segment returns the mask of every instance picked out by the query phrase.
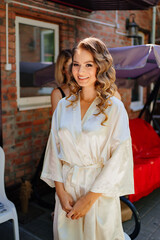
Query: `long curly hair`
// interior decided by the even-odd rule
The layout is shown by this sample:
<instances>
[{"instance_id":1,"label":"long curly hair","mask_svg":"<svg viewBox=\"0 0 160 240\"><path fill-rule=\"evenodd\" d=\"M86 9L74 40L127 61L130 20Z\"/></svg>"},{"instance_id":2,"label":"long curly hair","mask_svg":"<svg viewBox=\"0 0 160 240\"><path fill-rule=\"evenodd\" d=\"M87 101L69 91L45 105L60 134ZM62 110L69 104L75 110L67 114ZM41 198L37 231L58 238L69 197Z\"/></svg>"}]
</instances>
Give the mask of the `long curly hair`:
<instances>
[{"instance_id":1,"label":"long curly hair","mask_svg":"<svg viewBox=\"0 0 160 240\"><path fill-rule=\"evenodd\" d=\"M68 84L68 81L64 71L65 69L65 65L68 61L68 60L72 58L72 51L69 49L66 49L62 50L58 56L55 68L55 76L56 82L59 84L57 85Z\"/></svg>"},{"instance_id":2,"label":"long curly hair","mask_svg":"<svg viewBox=\"0 0 160 240\"><path fill-rule=\"evenodd\" d=\"M98 115L102 113L105 117L105 118L101 123L102 126L107 121L108 117L105 111L108 107L112 105L112 101L110 99L114 94L117 89L116 85L114 84L115 80L115 70L113 66L113 60L105 44L99 39L92 37L88 37L90 38L86 38L79 42L77 46L72 50L72 61L73 63L74 55L75 53L78 48L82 48L88 51L92 54L95 63L96 63L97 67L97 71L96 76L97 80L95 83L95 87L97 94L97 96L100 100L97 106L99 108L99 112L95 115ZM66 98L70 103L71 104L67 107L72 106L77 102L78 98L78 94L81 89L81 88L77 83L74 78L72 74L72 63L71 66L71 78L69 84L70 91L70 95ZM75 96L71 98L70 99L71 96Z\"/></svg>"}]
</instances>

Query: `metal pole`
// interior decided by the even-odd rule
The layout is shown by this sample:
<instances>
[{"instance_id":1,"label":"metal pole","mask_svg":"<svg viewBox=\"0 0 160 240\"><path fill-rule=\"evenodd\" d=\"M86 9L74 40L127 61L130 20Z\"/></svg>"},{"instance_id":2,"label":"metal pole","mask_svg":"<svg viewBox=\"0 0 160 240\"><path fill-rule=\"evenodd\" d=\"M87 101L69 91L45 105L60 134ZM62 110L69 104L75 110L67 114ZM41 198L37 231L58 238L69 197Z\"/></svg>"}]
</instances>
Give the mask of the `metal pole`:
<instances>
[{"instance_id":1,"label":"metal pole","mask_svg":"<svg viewBox=\"0 0 160 240\"><path fill-rule=\"evenodd\" d=\"M8 39L8 2L6 2L6 62L5 69L6 71L10 71L12 68L12 66L13 65L9 64L9 54Z\"/></svg>"},{"instance_id":2,"label":"metal pole","mask_svg":"<svg viewBox=\"0 0 160 240\"><path fill-rule=\"evenodd\" d=\"M155 44L155 40L156 30L156 6L153 7L152 21L152 32L151 43L154 44Z\"/></svg>"},{"instance_id":3,"label":"metal pole","mask_svg":"<svg viewBox=\"0 0 160 240\"><path fill-rule=\"evenodd\" d=\"M155 40L156 30L156 6L153 7L152 20L152 28L151 43L154 44L155 44ZM153 108L153 102L151 102L150 108L150 112L152 112ZM154 87L154 83L151 83L151 87L150 92L152 92ZM151 121L151 125L153 126L153 121Z\"/></svg>"}]
</instances>

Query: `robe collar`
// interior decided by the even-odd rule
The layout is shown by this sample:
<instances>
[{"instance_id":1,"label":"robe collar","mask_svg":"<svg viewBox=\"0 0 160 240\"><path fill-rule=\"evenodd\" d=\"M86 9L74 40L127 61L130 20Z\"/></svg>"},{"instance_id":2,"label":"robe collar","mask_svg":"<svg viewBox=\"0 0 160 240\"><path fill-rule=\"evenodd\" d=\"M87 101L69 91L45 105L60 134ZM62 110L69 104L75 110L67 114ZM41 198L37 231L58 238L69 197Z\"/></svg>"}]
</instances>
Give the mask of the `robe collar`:
<instances>
[{"instance_id":1,"label":"robe collar","mask_svg":"<svg viewBox=\"0 0 160 240\"><path fill-rule=\"evenodd\" d=\"M90 116L91 117L94 114L98 112L97 109L97 105L99 101L99 98L97 97L95 98L89 107L84 116L82 120L81 119L81 114L80 97L80 92L78 96L78 102L77 100L76 106L73 107L73 119L74 129L76 129L77 134L75 135L78 135L83 131L83 127L86 122Z\"/></svg>"}]
</instances>

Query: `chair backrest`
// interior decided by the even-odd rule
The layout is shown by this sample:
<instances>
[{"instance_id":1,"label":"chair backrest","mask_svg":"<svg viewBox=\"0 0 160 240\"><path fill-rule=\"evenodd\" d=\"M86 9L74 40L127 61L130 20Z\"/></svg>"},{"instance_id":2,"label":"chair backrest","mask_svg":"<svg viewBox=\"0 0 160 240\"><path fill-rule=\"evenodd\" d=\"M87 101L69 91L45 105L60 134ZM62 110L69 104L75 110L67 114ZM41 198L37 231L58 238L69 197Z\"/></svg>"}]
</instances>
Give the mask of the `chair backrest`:
<instances>
[{"instance_id":1,"label":"chair backrest","mask_svg":"<svg viewBox=\"0 0 160 240\"><path fill-rule=\"evenodd\" d=\"M7 198L6 197L4 182L4 176L5 162L5 155L3 150L0 146L0 201L3 199Z\"/></svg>"}]
</instances>

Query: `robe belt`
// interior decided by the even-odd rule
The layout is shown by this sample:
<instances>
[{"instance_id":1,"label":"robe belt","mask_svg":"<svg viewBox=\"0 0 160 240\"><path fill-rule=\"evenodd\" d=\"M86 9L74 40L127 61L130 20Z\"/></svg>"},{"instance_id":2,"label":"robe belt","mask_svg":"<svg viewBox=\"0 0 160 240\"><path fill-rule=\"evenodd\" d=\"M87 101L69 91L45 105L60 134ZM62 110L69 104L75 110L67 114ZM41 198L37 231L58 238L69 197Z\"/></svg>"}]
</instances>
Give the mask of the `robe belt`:
<instances>
[{"instance_id":1,"label":"robe belt","mask_svg":"<svg viewBox=\"0 0 160 240\"><path fill-rule=\"evenodd\" d=\"M64 164L70 167L70 171L68 173L69 175L72 171L71 183L72 185L77 186L78 178L78 176L79 170L88 169L94 168L94 169L98 168L102 168L104 166L102 162L101 162L94 164L86 166L70 165L68 162L62 161L63 166Z\"/></svg>"}]
</instances>

